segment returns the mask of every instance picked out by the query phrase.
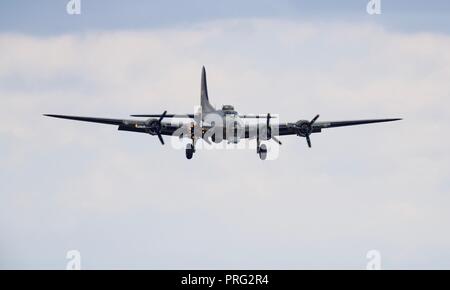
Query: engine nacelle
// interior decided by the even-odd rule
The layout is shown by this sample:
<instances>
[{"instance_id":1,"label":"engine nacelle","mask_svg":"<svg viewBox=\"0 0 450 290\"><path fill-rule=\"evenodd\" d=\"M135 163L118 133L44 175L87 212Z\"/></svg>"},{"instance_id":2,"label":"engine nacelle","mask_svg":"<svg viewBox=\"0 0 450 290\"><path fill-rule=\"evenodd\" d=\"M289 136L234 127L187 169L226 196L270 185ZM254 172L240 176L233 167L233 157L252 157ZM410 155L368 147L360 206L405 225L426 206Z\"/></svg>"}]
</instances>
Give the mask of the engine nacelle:
<instances>
[{"instance_id":1,"label":"engine nacelle","mask_svg":"<svg viewBox=\"0 0 450 290\"><path fill-rule=\"evenodd\" d=\"M309 134L312 128L311 127L309 123L309 121L305 120L300 120L295 123L295 128L298 136L302 136L304 137Z\"/></svg>"},{"instance_id":2,"label":"engine nacelle","mask_svg":"<svg viewBox=\"0 0 450 290\"><path fill-rule=\"evenodd\" d=\"M151 119L146 122L147 132L152 135L156 135L160 133L161 129L161 124L159 120L155 119Z\"/></svg>"},{"instance_id":3,"label":"engine nacelle","mask_svg":"<svg viewBox=\"0 0 450 290\"><path fill-rule=\"evenodd\" d=\"M305 120L300 120L295 123L295 129L298 136L300 136L304 137L312 133L316 133L321 132L321 128L319 127L317 127L311 126L309 121Z\"/></svg>"}]
</instances>

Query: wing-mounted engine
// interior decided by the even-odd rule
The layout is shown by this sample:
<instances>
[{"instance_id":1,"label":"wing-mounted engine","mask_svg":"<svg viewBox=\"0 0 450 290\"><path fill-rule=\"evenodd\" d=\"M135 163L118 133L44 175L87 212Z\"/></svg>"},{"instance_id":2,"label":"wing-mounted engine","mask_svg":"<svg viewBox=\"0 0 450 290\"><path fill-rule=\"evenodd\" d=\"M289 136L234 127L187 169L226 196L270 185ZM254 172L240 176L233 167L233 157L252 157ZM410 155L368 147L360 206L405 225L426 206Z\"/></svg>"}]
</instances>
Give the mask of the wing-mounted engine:
<instances>
[{"instance_id":1,"label":"wing-mounted engine","mask_svg":"<svg viewBox=\"0 0 450 290\"><path fill-rule=\"evenodd\" d=\"M146 121L146 131L151 135L156 135L160 134L161 130L161 122L157 119L150 119Z\"/></svg>"},{"instance_id":2,"label":"wing-mounted engine","mask_svg":"<svg viewBox=\"0 0 450 290\"><path fill-rule=\"evenodd\" d=\"M168 111L164 111L162 115L161 115L159 119L148 119L145 123L145 131L151 135L157 135L162 145L164 145L165 144L163 138L161 134L162 125L162 121L166 115Z\"/></svg>"},{"instance_id":3,"label":"wing-mounted engine","mask_svg":"<svg viewBox=\"0 0 450 290\"><path fill-rule=\"evenodd\" d=\"M294 125L294 127L298 136L305 137L306 137L307 134L316 133L320 133L322 128L313 126L312 127L309 125L310 121L306 120L298 120Z\"/></svg>"},{"instance_id":4,"label":"wing-mounted engine","mask_svg":"<svg viewBox=\"0 0 450 290\"><path fill-rule=\"evenodd\" d=\"M319 117L319 115L317 115L310 121L304 120L300 120L295 123L294 126L296 132L298 136L305 137L307 141L308 147L312 147L311 146L310 134L322 131L320 127L315 127L313 126Z\"/></svg>"}]
</instances>

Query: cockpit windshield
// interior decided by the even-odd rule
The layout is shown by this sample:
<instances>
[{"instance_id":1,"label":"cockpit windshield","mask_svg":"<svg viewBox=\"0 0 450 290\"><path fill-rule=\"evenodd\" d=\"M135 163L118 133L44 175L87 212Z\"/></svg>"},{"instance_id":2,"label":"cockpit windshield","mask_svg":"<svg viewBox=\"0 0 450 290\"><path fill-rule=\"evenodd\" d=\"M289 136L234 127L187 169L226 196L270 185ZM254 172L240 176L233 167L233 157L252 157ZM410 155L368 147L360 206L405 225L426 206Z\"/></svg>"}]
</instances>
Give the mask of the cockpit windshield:
<instances>
[{"instance_id":1,"label":"cockpit windshield","mask_svg":"<svg viewBox=\"0 0 450 290\"><path fill-rule=\"evenodd\" d=\"M233 106L231 105L223 105L222 107L222 111L223 111L225 115L237 115L237 112L235 111Z\"/></svg>"}]
</instances>

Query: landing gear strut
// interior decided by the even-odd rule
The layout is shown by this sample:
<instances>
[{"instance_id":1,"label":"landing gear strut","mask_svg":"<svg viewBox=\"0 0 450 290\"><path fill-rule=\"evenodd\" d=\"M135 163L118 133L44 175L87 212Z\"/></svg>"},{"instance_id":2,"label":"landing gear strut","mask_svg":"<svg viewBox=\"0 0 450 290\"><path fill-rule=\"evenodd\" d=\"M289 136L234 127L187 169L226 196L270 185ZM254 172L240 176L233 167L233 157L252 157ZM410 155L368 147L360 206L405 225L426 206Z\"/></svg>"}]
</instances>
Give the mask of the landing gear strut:
<instances>
[{"instance_id":1,"label":"landing gear strut","mask_svg":"<svg viewBox=\"0 0 450 290\"><path fill-rule=\"evenodd\" d=\"M195 152L195 144L197 140L195 133L196 128L195 127L194 123L191 123L190 132L190 136L192 141L193 142L186 145L186 158L190 160L191 158L192 160L193 155Z\"/></svg>"}]
</instances>

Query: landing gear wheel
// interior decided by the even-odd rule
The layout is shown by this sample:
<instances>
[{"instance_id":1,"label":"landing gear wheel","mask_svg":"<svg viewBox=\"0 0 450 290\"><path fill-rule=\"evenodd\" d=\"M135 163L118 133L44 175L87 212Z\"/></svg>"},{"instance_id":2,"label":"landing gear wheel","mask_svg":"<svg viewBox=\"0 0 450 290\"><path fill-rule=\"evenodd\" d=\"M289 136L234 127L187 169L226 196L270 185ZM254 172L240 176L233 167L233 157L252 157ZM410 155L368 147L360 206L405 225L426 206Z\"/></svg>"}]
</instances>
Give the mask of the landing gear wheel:
<instances>
[{"instance_id":1,"label":"landing gear wheel","mask_svg":"<svg viewBox=\"0 0 450 290\"><path fill-rule=\"evenodd\" d=\"M265 144L261 144L263 145L260 145L258 153L261 160L265 160L267 156L267 148Z\"/></svg>"},{"instance_id":2,"label":"landing gear wheel","mask_svg":"<svg viewBox=\"0 0 450 290\"><path fill-rule=\"evenodd\" d=\"M194 146L191 144L187 144L186 149L186 158L188 159L192 159L193 155L193 154L195 151Z\"/></svg>"}]
</instances>

